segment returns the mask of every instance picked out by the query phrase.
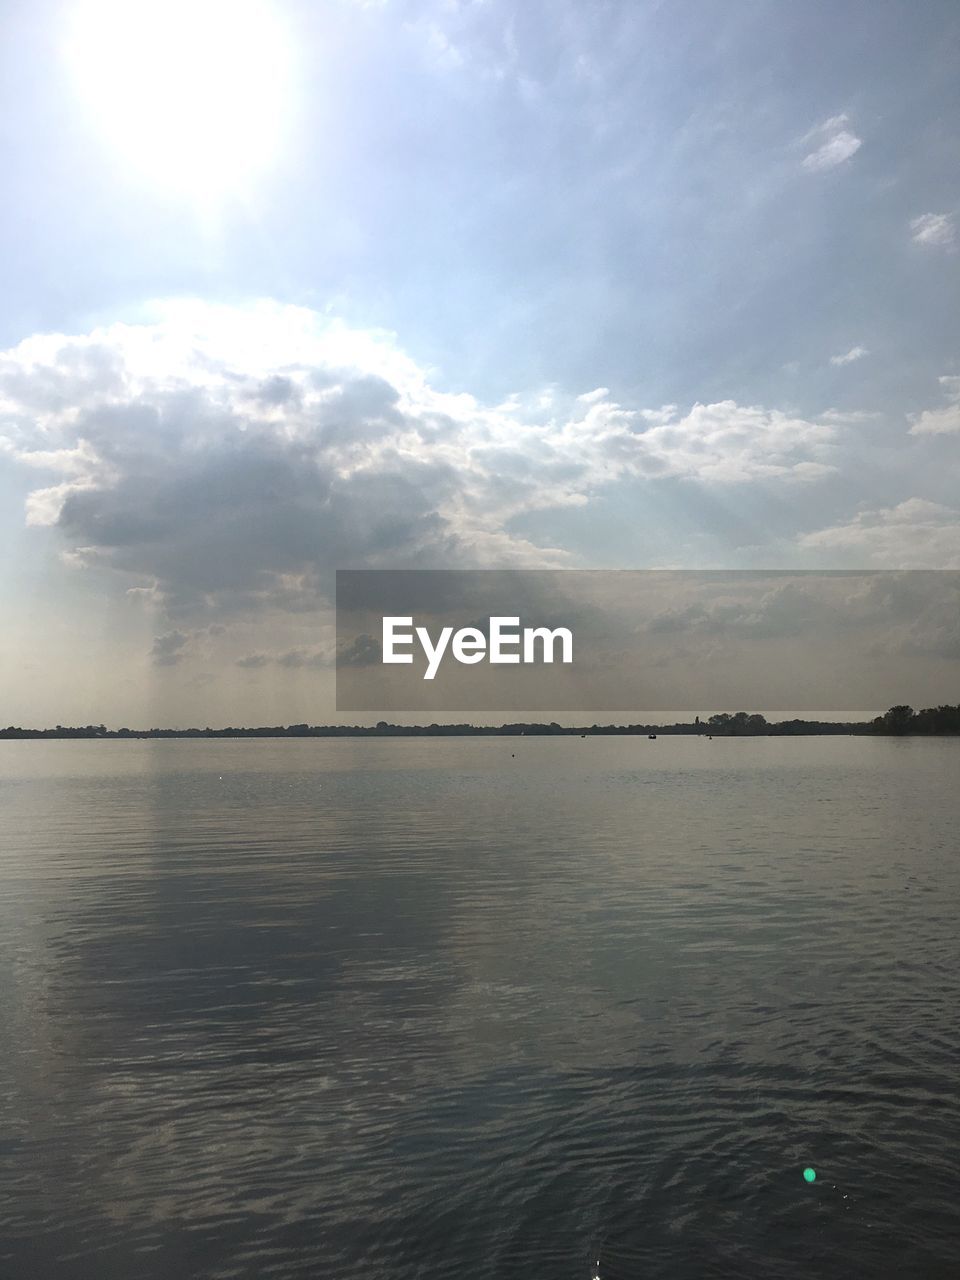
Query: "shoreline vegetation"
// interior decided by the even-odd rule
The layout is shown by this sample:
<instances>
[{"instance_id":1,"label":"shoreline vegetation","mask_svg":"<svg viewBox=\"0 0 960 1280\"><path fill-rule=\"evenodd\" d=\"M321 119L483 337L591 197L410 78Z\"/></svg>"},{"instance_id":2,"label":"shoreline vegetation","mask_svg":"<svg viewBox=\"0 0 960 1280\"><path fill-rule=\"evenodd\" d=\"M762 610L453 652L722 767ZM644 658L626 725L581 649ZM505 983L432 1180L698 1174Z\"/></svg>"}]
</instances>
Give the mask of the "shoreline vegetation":
<instances>
[{"instance_id":1,"label":"shoreline vegetation","mask_svg":"<svg viewBox=\"0 0 960 1280\"><path fill-rule=\"evenodd\" d=\"M34 729L11 726L0 730L0 740L53 739L256 738L309 737L327 738L475 736L479 737L552 736L694 736L717 737L827 735L960 735L960 706L943 705L916 712L907 705L897 705L871 721L849 722L794 719L770 723L760 714L743 712L715 714L702 721L698 716L692 723L565 726L555 723L528 722L506 723L497 726L463 723L403 725L380 721L375 725L310 725L306 723L265 727L110 729L103 725Z\"/></svg>"}]
</instances>

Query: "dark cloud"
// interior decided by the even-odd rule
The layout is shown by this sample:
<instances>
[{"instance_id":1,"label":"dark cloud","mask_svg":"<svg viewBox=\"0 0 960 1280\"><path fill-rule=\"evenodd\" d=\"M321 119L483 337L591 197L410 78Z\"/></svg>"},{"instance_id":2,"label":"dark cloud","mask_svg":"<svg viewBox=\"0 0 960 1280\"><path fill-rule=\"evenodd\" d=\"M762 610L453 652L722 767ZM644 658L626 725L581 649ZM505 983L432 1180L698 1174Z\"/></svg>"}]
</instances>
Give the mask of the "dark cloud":
<instances>
[{"instance_id":1,"label":"dark cloud","mask_svg":"<svg viewBox=\"0 0 960 1280\"><path fill-rule=\"evenodd\" d=\"M171 666L177 664L184 655L184 651L189 642L189 637L181 631L174 630L155 637L151 651L151 657L155 665L162 666Z\"/></svg>"},{"instance_id":2,"label":"dark cloud","mask_svg":"<svg viewBox=\"0 0 960 1280\"><path fill-rule=\"evenodd\" d=\"M57 518L57 526L75 547L96 548L114 568L135 576L146 575L162 584L173 610L189 609L204 596L217 595L224 606L266 596L279 606L313 603L324 593L331 568L341 562L375 563L378 557L457 556L459 538L436 507L457 487L450 467L388 450L373 465L344 475L331 456L327 435L349 436L348 417L340 405L331 427L322 413L318 436L292 439L251 425L240 413L220 414L202 398L191 397L161 407L134 406L123 416L113 410L86 418L85 429L103 463L105 481L67 492ZM292 603L289 574L302 576ZM365 420L357 419L353 436L362 438Z\"/></svg>"},{"instance_id":3,"label":"dark cloud","mask_svg":"<svg viewBox=\"0 0 960 1280\"><path fill-rule=\"evenodd\" d=\"M256 390L256 397L262 404L278 406L301 402L302 394L299 386L288 377L276 375L263 381Z\"/></svg>"},{"instance_id":4,"label":"dark cloud","mask_svg":"<svg viewBox=\"0 0 960 1280\"><path fill-rule=\"evenodd\" d=\"M422 370L389 344L370 335L322 325L313 313L268 306L248 310L197 306L182 322L137 328L120 324L89 339L35 338L0 357L1 426L16 457L60 477L28 498L28 520L57 527L73 560L122 573L128 588L149 590L174 621L189 629L217 614L268 609L296 612L316 608L332 598L332 571L339 567L564 567L570 562L565 551L527 541L519 522L535 511L583 506L593 495L622 480L647 483L653 473L708 485L812 482L830 472L839 427L728 401L689 409L627 410L600 388L545 421L525 421L516 405L486 408L470 396L431 389Z\"/></svg>"},{"instance_id":5,"label":"dark cloud","mask_svg":"<svg viewBox=\"0 0 960 1280\"><path fill-rule=\"evenodd\" d=\"M332 650L324 648L294 648L279 652L259 651L243 656L236 660L236 666L248 670L258 670L273 665L289 671L306 668L323 668L332 666Z\"/></svg>"},{"instance_id":6,"label":"dark cloud","mask_svg":"<svg viewBox=\"0 0 960 1280\"><path fill-rule=\"evenodd\" d=\"M242 657L237 660L236 665L241 668L250 670L261 669L269 663L270 659L265 653L254 653Z\"/></svg>"},{"instance_id":7,"label":"dark cloud","mask_svg":"<svg viewBox=\"0 0 960 1280\"><path fill-rule=\"evenodd\" d=\"M291 649L279 654L276 658L277 664L284 668L293 669L304 667L327 667L332 665L331 653L326 650L315 650Z\"/></svg>"},{"instance_id":8,"label":"dark cloud","mask_svg":"<svg viewBox=\"0 0 960 1280\"><path fill-rule=\"evenodd\" d=\"M380 639L367 633L355 637L337 651L337 666L342 668L357 667L379 666L382 662L383 653Z\"/></svg>"}]
</instances>

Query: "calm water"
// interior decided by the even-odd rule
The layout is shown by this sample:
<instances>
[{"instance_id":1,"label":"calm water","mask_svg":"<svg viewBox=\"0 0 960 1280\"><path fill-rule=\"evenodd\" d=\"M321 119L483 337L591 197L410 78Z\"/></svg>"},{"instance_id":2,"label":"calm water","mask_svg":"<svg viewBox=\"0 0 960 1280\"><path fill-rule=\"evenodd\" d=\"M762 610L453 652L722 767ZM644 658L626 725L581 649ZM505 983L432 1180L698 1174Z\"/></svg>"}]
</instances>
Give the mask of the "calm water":
<instances>
[{"instance_id":1,"label":"calm water","mask_svg":"<svg viewBox=\"0 0 960 1280\"><path fill-rule=\"evenodd\" d=\"M112 1280L253 1277L586 1279L598 1257L601 1277L956 1277L960 1272L960 741L604 739L558 740L0 743L0 1274L7 1280Z\"/></svg>"}]
</instances>

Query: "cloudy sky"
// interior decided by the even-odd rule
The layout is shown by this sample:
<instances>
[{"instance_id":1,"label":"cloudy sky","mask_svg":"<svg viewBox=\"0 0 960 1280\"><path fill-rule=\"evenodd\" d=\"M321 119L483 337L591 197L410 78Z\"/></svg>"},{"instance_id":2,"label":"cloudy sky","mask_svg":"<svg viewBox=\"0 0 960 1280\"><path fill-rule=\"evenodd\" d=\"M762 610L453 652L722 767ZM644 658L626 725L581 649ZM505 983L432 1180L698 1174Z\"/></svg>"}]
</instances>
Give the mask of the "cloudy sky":
<instances>
[{"instance_id":1,"label":"cloudy sky","mask_svg":"<svg viewBox=\"0 0 960 1280\"><path fill-rule=\"evenodd\" d=\"M960 566L960 18L955 0L649 3L644 0L309 0L4 0L0 79L0 537L0 722L265 723L331 718L331 571L341 567L940 568Z\"/></svg>"}]
</instances>

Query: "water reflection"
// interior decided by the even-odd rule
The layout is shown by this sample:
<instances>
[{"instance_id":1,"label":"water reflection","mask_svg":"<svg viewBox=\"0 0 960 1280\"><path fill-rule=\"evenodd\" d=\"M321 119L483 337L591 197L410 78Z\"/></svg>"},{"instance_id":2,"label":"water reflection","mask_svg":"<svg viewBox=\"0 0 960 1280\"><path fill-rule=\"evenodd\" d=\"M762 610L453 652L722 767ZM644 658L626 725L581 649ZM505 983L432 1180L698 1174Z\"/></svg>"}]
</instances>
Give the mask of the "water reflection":
<instances>
[{"instance_id":1,"label":"water reflection","mask_svg":"<svg viewBox=\"0 0 960 1280\"><path fill-rule=\"evenodd\" d=\"M955 927L960 881L955 855L957 743L854 740L566 740L513 743L493 741L2 743L2 981L0 1255L11 1276L464 1276L587 1277L596 1259L607 1276L784 1276L869 1274L951 1274L960 1227L955 1192L960 1109L955 1099L960 953ZM812 1187L800 1175L809 1162L821 1173Z\"/></svg>"}]
</instances>

